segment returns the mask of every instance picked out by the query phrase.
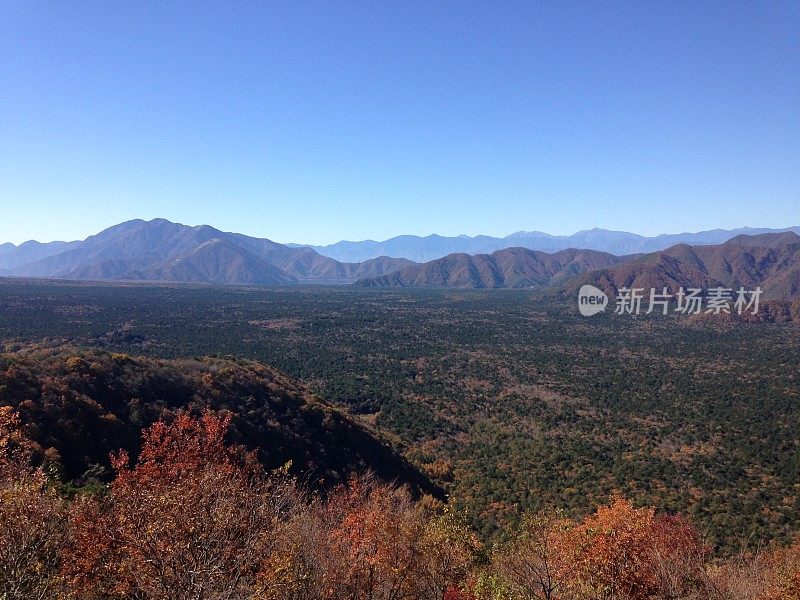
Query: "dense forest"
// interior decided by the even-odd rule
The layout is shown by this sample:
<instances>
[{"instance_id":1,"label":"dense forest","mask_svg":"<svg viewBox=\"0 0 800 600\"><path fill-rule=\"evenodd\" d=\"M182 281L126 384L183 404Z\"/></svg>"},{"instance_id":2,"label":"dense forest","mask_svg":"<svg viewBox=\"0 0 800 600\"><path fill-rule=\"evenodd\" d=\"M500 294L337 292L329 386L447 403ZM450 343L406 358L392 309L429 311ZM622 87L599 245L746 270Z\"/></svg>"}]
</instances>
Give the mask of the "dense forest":
<instances>
[{"instance_id":1,"label":"dense forest","mask_svg":"<svg viewBox=\"0 0 800 600\"><path fill-rule=\"evenodd\" d=\"M714 561L792 542L798 531L800 476L798 376L800 333L792 323L746 323L700 318L604 315L588 319L578 316L573 302L528 291L360 290L345 288L278 288L106 285L8 280L0 283L0 339L5 340L2 371L28 383L28 392L0 387L0 405L13 406L36 447L36 466L61 482L55 487L69 498L84 488L102 490L115 478L107 454L123 446L136 460L140 429L185 410L231 412L230 441L257 450L260 438L279 440L259 458L268 471L291 459L289 475L324 494L347 479L348 467L378 471L378 480L405 483L428 511L444 498L485 549L510 543L533 515L559 513L571 523L582 524L618 494L637 507L657 506L660 515L684 515ZM100 408L68 423L77 428L89 414L100 427L84 454L62 450L79 440L41 417L53 407L52 397L96 401ZM340 455L330 450L331 435L346 451ZM286 408L275 383L292 398ZM204 375L228 370L230 379ZM349 433L337 438L340 420Z\"/></svg>"},{"instance_id":2,"label":"dense forest","mask_svg":"<svg viewBox=\"0 0 800 600\"><path fill-rule=\"evenodd\" d=\"M620 495L581 521L573 521L560 512L543 512L525 517L508 541L488 549L454 511L414 501L406 488L384 484L369 476L354 477L322 496L309 493L282 469L265 472L254 453L225 442L232 418L207 411L195 417L181 411L169 422L159 421L144 430L141 450L135 462L124 450L113 455L114 479L106 490L83 491L68 499L56 491L44 469L34 467L35 444L26 437L17 414L7 406L0 411L0 595L5 600L51 599L148 600L250 599L279 600L581 600L710 599L787 600L800 597L800 545L713 564L697 530L685 519L634 506Z\"/></svg>"}]
</instances>

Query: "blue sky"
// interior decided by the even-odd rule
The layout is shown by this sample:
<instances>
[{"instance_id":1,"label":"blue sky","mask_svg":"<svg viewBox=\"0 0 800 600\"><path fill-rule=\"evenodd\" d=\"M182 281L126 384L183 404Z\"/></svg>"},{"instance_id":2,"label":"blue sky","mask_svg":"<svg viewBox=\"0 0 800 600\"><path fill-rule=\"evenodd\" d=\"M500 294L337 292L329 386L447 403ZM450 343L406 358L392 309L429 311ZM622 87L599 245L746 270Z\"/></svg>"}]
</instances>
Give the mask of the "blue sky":
<instances>
[{"instance_id":1,"label":"blue sky","mask_svg":"<svg viewBox=\"0 0 800 600\"><path fill-rule=\"evenodd\" d=\"M561 234L595 226L651 234L747 225L780 227L800 224L800 4L796 2L343 2L5 2L0 3L0 241L78 239L126 219L162 217L190 224L205 224L285 242L331 243L340 239L382 239L399 234L506 234L522 229Z\"/></svg>"}]
</instances>

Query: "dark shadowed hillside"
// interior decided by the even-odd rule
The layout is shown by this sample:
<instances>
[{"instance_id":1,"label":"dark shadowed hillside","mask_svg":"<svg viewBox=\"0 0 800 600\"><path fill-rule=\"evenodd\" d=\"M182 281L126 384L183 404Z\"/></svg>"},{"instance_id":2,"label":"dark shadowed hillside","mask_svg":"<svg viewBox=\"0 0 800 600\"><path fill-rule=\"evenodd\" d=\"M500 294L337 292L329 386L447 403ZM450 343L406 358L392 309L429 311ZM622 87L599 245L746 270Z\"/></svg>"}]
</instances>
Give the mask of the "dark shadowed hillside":
<instances>
[{"instance_id":1,"label":"dark shadowed hillside","mask_svg":"<svg viewBox=\"0 0 800 600\"><path fill-rule=\"evenodd\" d=\"M371 470L384 480L408 483L417 491L439 495L437 490L425 476L341 412L317 400L306 389L279 372L259 362L216 358L161 360L95 351L60 350L24 351L0 355L0 405L10 405L20 413L27 433L40 447L42 457L71 480L107 475L109 454L121 448L137 453L143 428L160 419L169 419L181 410L201 411L205 408L233 413L231 441L258 450L259 459L271 469L292 461L292 471L313 485L327 486L341 482L353 472Z\"/></svg>"}]
</instances>

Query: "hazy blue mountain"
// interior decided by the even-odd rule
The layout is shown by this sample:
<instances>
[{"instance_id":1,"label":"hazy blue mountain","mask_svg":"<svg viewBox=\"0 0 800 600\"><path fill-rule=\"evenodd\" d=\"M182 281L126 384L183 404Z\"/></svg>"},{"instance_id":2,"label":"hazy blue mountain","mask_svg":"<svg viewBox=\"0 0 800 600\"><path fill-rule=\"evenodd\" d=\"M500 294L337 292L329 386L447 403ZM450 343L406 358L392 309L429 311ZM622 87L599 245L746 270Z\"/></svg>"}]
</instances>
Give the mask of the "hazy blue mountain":
<instances>
[{"instance_id":1,"label":"hazy blue mountain","mask_svg":"<svg viewBox=\"0 0 800 600\"><path fill-rule=\"evenodd\" d=\"M371 240L357 242L343 241L325 246L309 246L321 254L341 261L358 262L381 256L389 256L409 259L418 262L427 262L453 253L486 254L510 247L519 247L551 253L570 248L581 248L621 255L650 252L665 249L676 244L683 243L694 245L722 243L740 234L751 235L789 230L800 234L800 227L780 229L750 228L746 227L732 230L718 229L693 233L665 234L654 237L647 237L625 232L600 229L584 230L569 236L557 236L535 231L530 232L520 231L501 238L486 236L464 236L448 237L436 235L424 236L403 235L379 242Z\"/></svg>"},{"instance_id":2,"label":"hazy blue mountain","mask_svg":"<svg viewBox=\"0 0 800 600\"><path fill-rule=\"evenodd\" d=\"M32 240L23 243L18 246L10 243L5 243L0 245L0 273L14 268L64 251L74 247L81 242L76 241L70 242L56 241L48 243L42 243Z\"/></svg>"}]
</instances>

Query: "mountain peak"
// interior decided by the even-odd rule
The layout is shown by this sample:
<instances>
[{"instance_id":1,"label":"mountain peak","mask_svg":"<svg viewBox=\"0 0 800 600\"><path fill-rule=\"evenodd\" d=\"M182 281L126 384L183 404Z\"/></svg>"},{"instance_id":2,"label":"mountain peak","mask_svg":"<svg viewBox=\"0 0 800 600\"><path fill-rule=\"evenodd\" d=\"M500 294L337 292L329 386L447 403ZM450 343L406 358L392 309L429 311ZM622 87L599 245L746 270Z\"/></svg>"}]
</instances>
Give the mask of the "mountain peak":
<instances>
[{"instance_id":1,"label":"mountain peak","mask_svg":"<svg viewBox=\"0 0 800 600\"><path fill-rule=\"evenodd\" d=\"M366 264L345 264L319 254L310 247L291 248L267 239L223 232L208 225L189 226L159 218L147 221L136 219L118 224L76 243L43 245L34 243L23 249L5 248L0 255L0 269L6 274L19 276L103 280L140 280L269 285L299 283L350 283L361 277L377 276L409 264L408 260L388 258Z\"/></svg>"}]
</instances>

